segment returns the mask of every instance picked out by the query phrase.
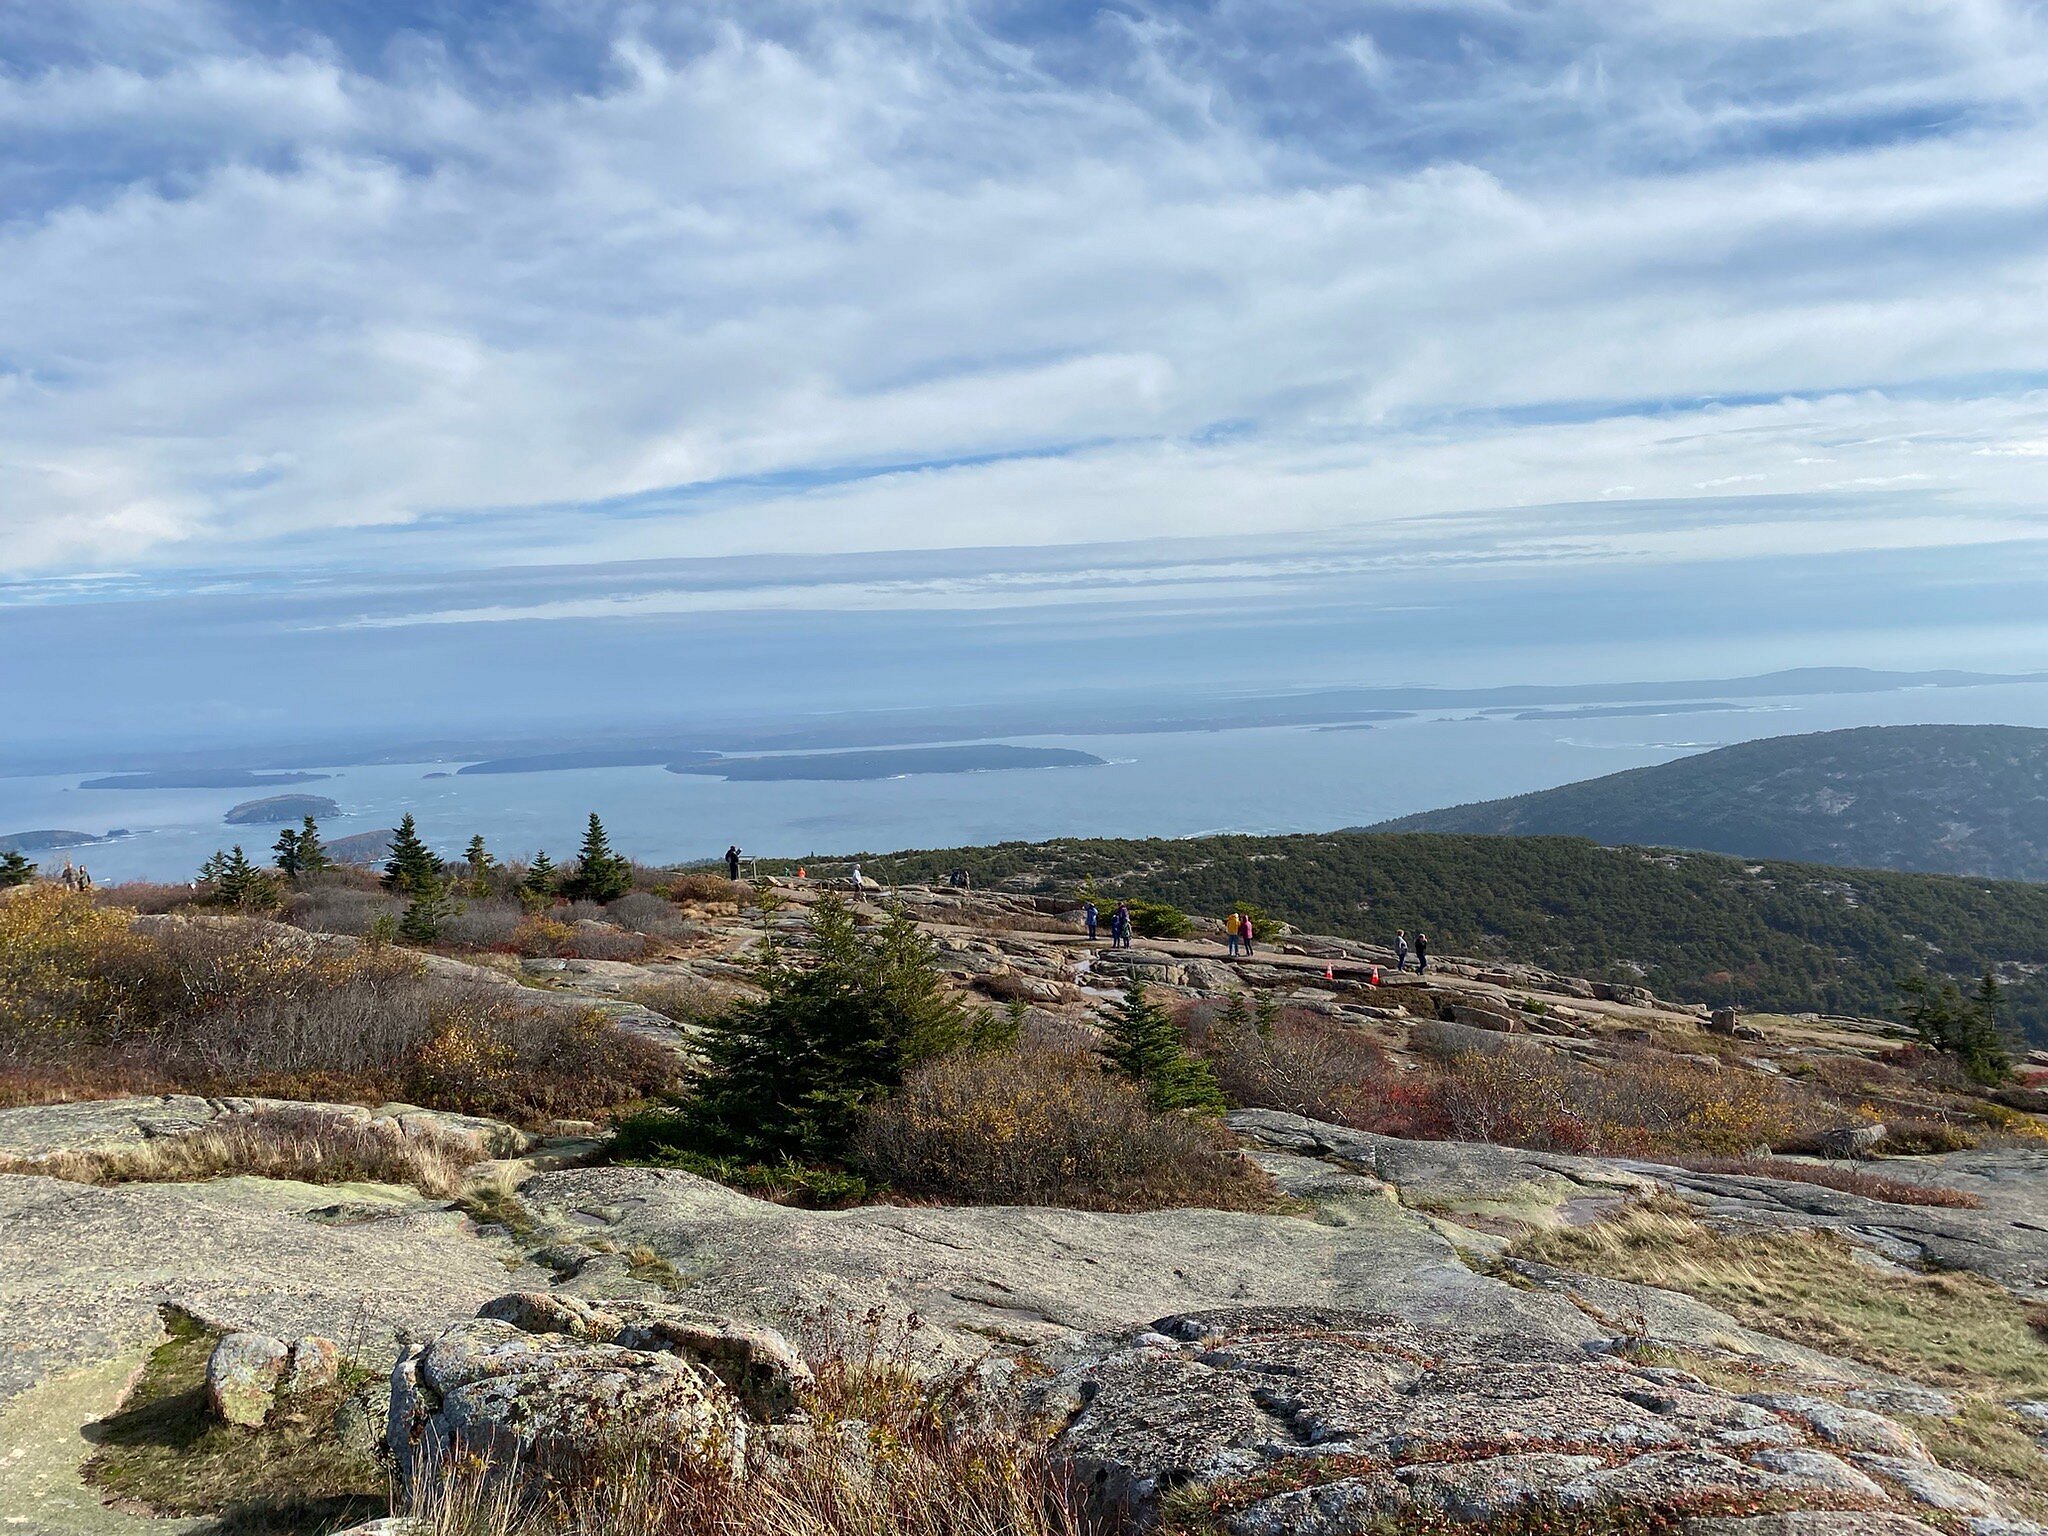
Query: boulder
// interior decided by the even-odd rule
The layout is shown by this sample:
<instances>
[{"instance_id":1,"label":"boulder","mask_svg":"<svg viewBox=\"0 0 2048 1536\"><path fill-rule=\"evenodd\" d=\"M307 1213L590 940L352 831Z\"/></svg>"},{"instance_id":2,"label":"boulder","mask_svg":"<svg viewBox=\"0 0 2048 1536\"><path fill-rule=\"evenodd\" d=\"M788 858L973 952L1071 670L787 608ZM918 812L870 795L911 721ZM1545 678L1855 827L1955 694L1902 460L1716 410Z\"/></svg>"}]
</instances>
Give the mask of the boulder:
<instances>
[{"instance_id":1,"label":"boulder","mask_svg":"<svg viewBox=\"0 0 2048 1536\"><path fill-rule=\"evenodd\" d=\"M1870 1158L1887 1133L1887 1127L1883 1123L1845 1126L1819 1133L1815 1139L1816 1148L1822 1156L1834 1159L1857 1160Z\"/></svg>"},{"instance_id":2,"label":"boulder","mask_svg":"<svg viewBox=\"0 0 2048 1536\"><path fill-rule=\"evenodd\" d=\"M500 1297L482 1307L479 1316L508 1323L528 1333L561 1335L643 1351L672 1353L711 1370L753 1417L767 1422L789 1416L814 1383L811 1371L788 1340L776 1330L670 1304L614 1298L595 1301L581 1297L542 1292L518 1292Z\"/></svg>"},{"instance_id":3,"label":"boulder","mask_svg":"<svg viewBox=\"0 0 2048 1536\"><path fill-rule=\"evenodd\" d=\"M1449 1004L1452 1022L1469 1027L1505 1033L1518 1031L1522 1028L1520 1014L1508 1005L1467 1001L1459 1001Z\"/></svg>"},{"instance_id":4,"label":"boulder","mask_svg":"<svg viewBox=\"0 0 2048 1536\"><path fill-rule=\"evenodd\" d=\"M387 1438L401 1488L415 1489L457 1450L536 1474L572 1470L638 1445L738 1474L746 1448L747 1424L733 1396L711 1372L674 1354L642 1351L560 1335L532 1334L495 1319L479 1319L451 1326L430 1342L403 1353L394 1368Z\"/></svg>"},{"instance_id":5,"label":"boulder","mask_svg":"<svg viewBox=\"0 0 2048 1536\"><path fill-rule=\"evenodd\" d=\"M333 1387L339 1379L341 1359L338 1347L329 1339L307 1334L293 1343L279 1385L279 1396L292 1397Z\"/></svg>"},{"instance_id":6,"label":"boulder","mask_svg":"<svg viewBox=\"0 0 2048 1536\"><path fill-rule=\"evenodd\" d=\"M1728 1036L1734 1036L1739 1020L1739 1012L1732 1007L1713 1010L1709 1015L1707 1027L1710 1032Z\"/></svg>"},{"instance_id":7,"label":"boulder","mask_svg":"<svg viewBox=\"0 0 2048 1536\"><path fill-rule=\"evenodd\" d=\"M208 1410L225 1423L251 1428L263 1426L272 1410L291 1352L282 1340L252 1332L232 1332L221 1339L210 1355L203 1383Z\"/></svg>"}]
</instances>

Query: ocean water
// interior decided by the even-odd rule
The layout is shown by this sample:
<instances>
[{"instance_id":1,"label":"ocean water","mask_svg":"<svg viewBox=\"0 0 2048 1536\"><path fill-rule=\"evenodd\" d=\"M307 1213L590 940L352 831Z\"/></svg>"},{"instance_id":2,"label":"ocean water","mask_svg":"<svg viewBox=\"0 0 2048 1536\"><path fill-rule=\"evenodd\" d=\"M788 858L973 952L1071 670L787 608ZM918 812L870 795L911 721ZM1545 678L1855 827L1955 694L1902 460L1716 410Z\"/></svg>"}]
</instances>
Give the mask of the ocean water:
<instances>
[{"instance_id":1,"label":"ocean water","mask_svg":"<svg viewBox=\"0 0 2048 1536\"><path fill-rule=\"evenodd\" d=\"M104 791L77 788L84 775L0 778L0 833L39 828L134 831L120 842L36 855L50 866L72 856L101 880L189 878L209 852L238 841L254 856L273 841L275 829L224 824L230 806L271 793L323 794L341 804L342 814L321 820L328 838L388 827L410 810L431 844L451 855L478 832L500 857L524 858L543 847L560 863L573 853L588 813L600 813L616 847L648 863L713 857L732 841L762 857L946 846L1071 835L1176 837L1227 831L1263 833L1327 830L1464 802L1510 795L1653 763L1745 739L1870 724L1989 723L2048 726L2048 683L1783 699L1728 712L1525 720L1463 712L1384 722L1369 729L1298 726L1205 732L1003 738L1026 745L1078 748L1107 760L1103 766L906 777L868 782L729 782L650 767L587 769L538 774L451 776L459 762L348 765L321 782L267 789Z\"/></svg>"}]
</instances>

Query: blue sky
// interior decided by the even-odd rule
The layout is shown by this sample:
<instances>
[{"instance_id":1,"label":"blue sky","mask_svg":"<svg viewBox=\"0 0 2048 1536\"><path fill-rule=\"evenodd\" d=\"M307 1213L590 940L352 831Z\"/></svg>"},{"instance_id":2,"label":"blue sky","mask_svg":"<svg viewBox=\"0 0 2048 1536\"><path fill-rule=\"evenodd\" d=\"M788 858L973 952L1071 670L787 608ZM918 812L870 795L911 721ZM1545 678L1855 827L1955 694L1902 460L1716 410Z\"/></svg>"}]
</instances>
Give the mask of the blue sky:
<instances>
[{"instance_id":1,"label":"blue sky","mask_svg":"<svg viewBox=\"0 0 2048 1536\"><path fill-rule=\"evenodd\" d=\"M1604 584L1679 595L1804 562L1883 573L1893 603L1976 627L2048 530L2048 8L2019 0L1219 1L1210 4L714 3L42 0L0 7L0 632L0 682L56 726L59 683L19 658L54 604L138 636L187 635L195 612L229 639L170 654L194 673L288 628L337 676L410 638L481 679L507 648L474 633L640 626L663 656L701 654L719 624L850 614L907 608L992 626L996 614L1181 612L1184 634L1255 617L1290 585L1487 562L1540 605ZM1866 596L1821 582L1779 661L1851 659ZM2048 643L2001 619L1985 662L2048 664ZM1376 665L1369 623L1293 671ZM325 583L289 616L241 598L318 574ZM1523 639L1481 606L1471 622L1512 658ZM227 706L192 682L189 719Z\"/></svg>"}]
</instances>

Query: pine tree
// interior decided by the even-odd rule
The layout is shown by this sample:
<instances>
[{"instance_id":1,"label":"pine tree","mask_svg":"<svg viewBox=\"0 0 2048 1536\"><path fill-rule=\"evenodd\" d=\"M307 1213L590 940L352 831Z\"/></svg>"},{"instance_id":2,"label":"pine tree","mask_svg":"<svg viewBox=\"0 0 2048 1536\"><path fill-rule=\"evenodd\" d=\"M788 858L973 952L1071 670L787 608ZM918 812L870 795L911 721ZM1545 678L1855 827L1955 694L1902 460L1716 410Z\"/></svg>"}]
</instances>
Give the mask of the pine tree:
<instances>
[{"instance_id":1,"label":"pine tree","mask_svg":"<svg viewBox=\"0 0 2048 1536\"><path fill-rule=\"evenodd\" d=\"M414 892L399 922L398 931L403 937L416 943L431 944L439 939L454 907L443 881L436 879L429 887Z\"/></svg>"},{"instance_id":2,"label":"pine tree","mask_svg":"<svg viewBox=\"0 0 2048 1536\"><path fill-rule=\"evenodd\" d=\"M14 849L0 850L0 889L26 884L34 879L38 866L27 860L20 851Z\"/></svg>"},{"instance_id":3,"label":"pine tree","mask_svg":"<svg viewBox=\"0 0 2048 1536\"><path fill-rule=\"evenodd\" d=\"M211 884L217 887L226 867L227 857L225 851L217 849L205 859L199 867L197 877L200 882Z\"/></svg>"},{"instance_id":4,"label":"pine tree","mask_svg":"<svg viewBox=\"0 0 2048 1536\"><path fill-rule=\"evenodd\" d=\"M1898 984L1907 1001L1901 1015L1923 1045L1953 1057L1973 1079L1986 1084L2004 1083L2012 1074L2012 1059L2001 1028L2004 1008L2003 993L1994 976L1986 974L1973 997L1966 1000L1953 981L1937 985L1925 975L1909 977Z\"/></svg>"},{"instance_id":5,"label":"pine tree","mask_svg":"<svg viewBox=\"0 0 2048 1536\"><path fill-rule=\"evenodd\" d=\"M536 909L552 901L557 888L557 870L545 851L537 851L521 882L522 900Z\"/></svg>"},{"instance_id":6,"label":"pine tree","mask_svg":"<svg viewBox=\"0 0 2048 1536\"><path fill-rule=\"evenodd\" d=\"M1227 1107L1209 1064L1189 1054L1169 1014L1149 999L1142 982L1132 979L1122 1000L1104 1025L1104 1053L1119 1072L1143 1086L1153 1107L1161 1111L1188 1109L1219 1112Z\"/></svg>"},{"instance_id":7,"label":"pine tree","mask_svg":"<svg viewBox=\"0 0 2048 1536\"><path fill-rule=\"evenodd\" d=\"M630 862L612 850L598 815L592 811L575 870L563 884L563 892L572 899L606 903L628 894L633 887Z\"/></svg>"},{"instance_id":8,"label":"pine tree","mask_svg":"<svg viewBox=\"0 0 2048 1536\"><path fill-rule=\"evenodd\" d=\"M303 820L297 841L298 872L302 876L315 874L331 869L334 865L320 837L315 818L308 814Z\"/></svg>"},{"instance_id":9,"label":"pine tree","mask_svg":"<svg viewBox=\"0 0 2048 1536\"><path fill-rule=\"evenodd\" d=\"M239 908L264 907L274 904L276 891L269 876L250 861L241 845L235 845L221 861L215 883L217 899Z\"/></svg>"},{"instance_id":10,"label":"pine tree","mask_svg":"<svg viewBox=\"0 0 2048 1536\"><path fill-rule=\"evenodd\" d=\"M810 909L811 941L796 962L772 947L755 972L762 995L708 1021L705 1048L714 1069L684 1107L678 1133L693 1150L728 1155L834 1158L843 1151L862 1103L900 1084L906 1070L958 1048L983 1044L1002 1030L993 1016L967 1010L952 996L935 964L935 950L908 919L897 913L876 930L862 931L846 903L828 894Z\"/></svg>"},{"instance_id":11,"label":"pine tree","mask_svg":"<svg viewBox=\"0 0 2048 1536\"><path fill-rule=\"evenodd\" d=\"M297 829L287 827L281 830L273 847L275 867L288 879L296 879L301 872L300 851L300 835Z\"/></svg>"},{"instance_id":12,"label":"pine tree","mask_svg":"<svg viewBox=\"0 0 2048 1536\"><path fill-rule=\"evenodd\" d=\"M474 835L466 847L464 857L468 872L468 883L470 895L480 899L490 896L490 872L496 865L496 860L489 854L482 835Z\"/></svg>"},{"instance_id":13,"label":"pine tree","mask_svg":"<svg viewBox=\"0 0 2048 1536\"><path fill-rule=\"evenodd\" d=\"M389 845L390 856L386 863L382 880L383 888L408 897L415 897L437 887L440 882L440 863L419 837L413 815L409 812L402 817Z\"/></svg>"}]
</instances>

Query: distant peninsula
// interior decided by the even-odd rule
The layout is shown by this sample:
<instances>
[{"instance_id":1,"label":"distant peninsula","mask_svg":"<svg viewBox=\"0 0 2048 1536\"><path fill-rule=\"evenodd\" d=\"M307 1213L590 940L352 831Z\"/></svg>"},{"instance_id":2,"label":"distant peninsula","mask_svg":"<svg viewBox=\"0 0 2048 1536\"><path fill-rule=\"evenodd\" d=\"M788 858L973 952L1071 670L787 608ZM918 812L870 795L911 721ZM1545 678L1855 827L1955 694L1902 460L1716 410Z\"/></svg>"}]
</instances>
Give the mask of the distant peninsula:
<instances>
[{"instance_id":1,"label":"distant peninsula","mask_svg":"<svg viewBox=\"0 0 2048 1536\"><path fill-rule=\"evenodd\" d=\"M244 802L232 807L223 818L230 825L282 825L309 817L331 817L339 814L340 807L334 800L322 796L303 794L286 794Z\"/></svg>"},{"instance_id":2,"label":"distant peninsula","mask_svg":"<svg viewBox=\"0 0 2048 1536\"><path fill-rule=\"evenodd\" d=\"M676 762L668 765L671 772L719 777L734 782L797 781L868 781L915 775L948 774L1036 768L1102 766L1106 761L1090 753L1069 749L1037 748L995 744L797 754L721 759L704 763Z\"/></svg>"},{"instance_id":3,"label":"distant peninsula","mask_svg":"<svg viewBox=\"0 0 2048 1536\"><path fill-rule=\"evenodd\" d=\"M640 749L596 748L491 759L464 765L457 770L458 775L522 774L593 768L676 765L687 765L715 760L717 753L665 747Z\"/></svg>"},{"instance_id":4,"label":"distant peninsula","mask_svg":"<svg viewBox=\"0 0 2048 1536\"><path fill-rule=\"evenodd\" d=\"M58 849L90 846L117 840L128 835L127 829L114 829L103 835L68 829L37 829L0 835L0 852L37 853Z\"/></svg>"},{"instance_id":5,"label":"distant peninsula","mask_svg":"<svg viewBox=\"0 0 2048 1536\"><path fill-rule=\"evenodd\" d=\"M1517 721L1649 717L1687 713L1744 712L1755 706L1717 701L1669 702L1634 705L1594 705L1556 709L1533 709L1516 712L1513 717Z\"/></svg>"},{"instance_id":6,"label":"distant peninsula","mask_svg":"<svg viewBox=\"0 0 2048 1536\"><path fill-rule=\"evenodd\" d=\"M116 774L84 781L78 787L82 789L113 790L252 788L306 783L327 779L331 775L309 772L271 772L229 769L202 769L175 771L148 771Z\"/></svg>"}]
</instances>

